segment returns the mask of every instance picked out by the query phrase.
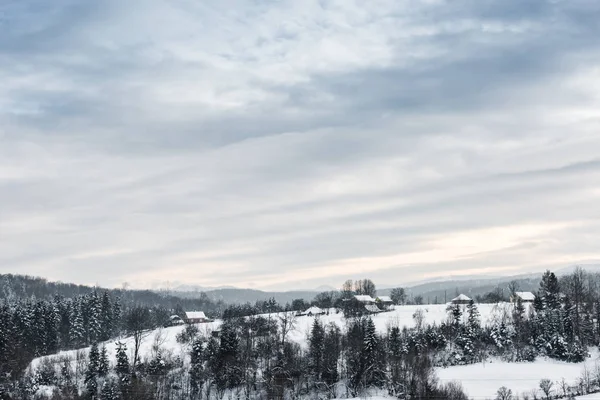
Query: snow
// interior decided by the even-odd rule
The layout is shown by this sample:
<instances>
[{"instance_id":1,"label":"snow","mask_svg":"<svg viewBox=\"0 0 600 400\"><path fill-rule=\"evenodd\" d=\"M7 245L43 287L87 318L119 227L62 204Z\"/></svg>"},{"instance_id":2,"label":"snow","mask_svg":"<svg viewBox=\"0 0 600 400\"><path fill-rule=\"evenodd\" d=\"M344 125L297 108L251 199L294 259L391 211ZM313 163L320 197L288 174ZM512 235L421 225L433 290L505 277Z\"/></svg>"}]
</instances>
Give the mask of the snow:
<instances>
[{"instance_id":1,"label":"snow","mask_svg":"<svg viewBox=\"0 0 600 400\"><path fill-rule=\"evenodd\" d=\"M307 315L309 314L316 315L318 315L324 313L324 312L321 308L314 306L312 306L303 313Z\"/></svg>"},{"instance_id":2,"label":"snow","mask_svg":"<svg viewBox=\"0 0 600 400\"><path fill-rule=\"evenodd\" d=\"M593 394L592 394L581 396L576 397L577 400L600 400L600 393L595 393Z\"/></svg>"},{"instance_id":3,"label":"snow","mask_svg":"<svg viewBox=\"0 0 600 400\"><path fill-rule=\"evenodd\" d=\"M520 300L527 301L534 301L535 299L535 295L531 292L515 292L516 296L517 296L522 299Z\"/></svg>"},{"instance_id":4,"label":"snow","mask_svg":"<svg viewBox=\"0 0 600 400\"><path fill-rule=\"evenodd\" d=\"M600 355L596 349L586 361L579 363L569 363L548 359L539 359L532 363L510 363L499 361L487 362L463 366L457 366L445 368L437 368L436 372L440 382L456 381L461 383L466 393L469 397L478 399L495 398L497 390L504 385L515 394L530 393L534 390L540 395L539 385L540 379L549 379L554 382L554 391L558 390L559 384L563 379L570 385L574 385L581 376L584 370L593 371L600 367ZM600 394L595 397L600 399Z\"/></svg>"},{"instance_id":5,"label":"snow","mask_svg":"<svg viewBox=\"0 0 600 400\"><path fill-rule=\"evenodd\" d=\"M190 312L186 312L186 318L189 319L207 319L205 313L201 311L192 311Z\"/></svg>"},{"instance_id":6,"label":"snow","mask_svg":"<svg viewBox=\"0 0 600 400\"><path fill-rule=\"evenodd\" d=\"M467 296L463 294L461 294L458 296L451 300L454 301L469 301L472 299Z\"/></svg>"},{"instance_id":7,"label":"snow","mask_svg":"<svg viewBox=\"0 0 600 400\"><path fill-rule=\"evenodd\" d=\"M368 295L355 295L354 298L360 302L375 302L375 299Z\"/></svg>"},{"instance_id":8,"label":"snow","mask_svg":"<svg viewBox=\"0 0 600 400\"><path fill-rule=\"evenodd\" d=\"M378 296L378 300L382 302L393 302L391 298L392 297L386 296Z\"/></svg>"},{"instance_id":9,"label":"snow","mask_svg":"<svg viewBox=\"0 0 600 400\"><path fill-rule=\"evenodd\" d=\"M148 332L144 337L141 344L139 353L141 360L152 355L152 348L154 343L160 343L160 347L166 351L185 358L190 350L176 341L177 335L185 329L185 326L175 326L173 327L161 328ZM132 360L134 346L133 337L127 337L100 343L99 347L105 346L107 351L108 358L113 366L116 358L117 342L122 342L127 346L129 359ZM87 357L89 353L90 347L77 350L62 351L56 354L34 359L30 366L36 369L44 358L49 358L53 361L58 363L61 357L69 356L74 361L79 351ZM203 335L209 336L212 331L217 330L220 325L220 320L208 323L196 324Z\"/></svg>"}]
</instances>

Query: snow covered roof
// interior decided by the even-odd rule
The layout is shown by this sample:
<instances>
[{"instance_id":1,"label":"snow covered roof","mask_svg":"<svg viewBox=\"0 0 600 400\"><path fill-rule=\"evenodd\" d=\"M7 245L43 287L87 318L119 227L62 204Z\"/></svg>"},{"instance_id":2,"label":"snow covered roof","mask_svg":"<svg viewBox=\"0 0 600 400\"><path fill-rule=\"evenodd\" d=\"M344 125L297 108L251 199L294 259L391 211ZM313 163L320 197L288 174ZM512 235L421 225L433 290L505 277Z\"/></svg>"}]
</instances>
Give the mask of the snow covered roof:
<instances>
[{"instance_id":1,"label":"snow covered roof","mask_svg":"<svg viewBox=\"0 0 600 400\"><path fill-rule=\"evenodd\" d=\"M378 296L378 298L380 301L385 303L386 302L393 302L391 298L392 297L386 296Z\"/></svg>"},{"instance_id":2,"label":"snow covered roof","mask_svg":"<svg viewBox=\"0 0 600 400\"><path fill-rule=\"evenodd\" d=\"M454 301L469 301L472 299L467 296L463 294L461 294L458 296L451 300Z\"/></svg>"},{"instance_id":3,"label":"snow covered roof","mask_svg":"<svg viewBox=\"0 0 600 400\"><path fill-rule=\"evenodd\" d=\"M189 319L207 319L205 313L201 311L193 311L191 312L186 312L186 318Z\"/></svg>"},{"instance_id":4,"label":"snow covered roof","mask_svg":"<svg viewBox=\"0 0 600 400\"><path fill-rule=\"evenodd\" d=\"M377 313L381 311L376 305L366 305L364 306L366 310L372 313Z\"/></svg>"},{"instance_id":5,"label":"snow covered roof","mask_svg":"<svg viewBox=\"0 0 600 400\"><path fill-rule=\"evenodd\" d=\"M355 295L354 298L360 302L375 302L375 299L368 295Z\"/></svg>"},{"instance_id":6,"label":"snow covered roof","mask_svg":"<svg viewBox=\"0 0 600 400\"><path fill-rule=\"evenodd\" d=\"M169 318L172 320L181 319L179 315L171 315Z\"/></svg>"},{"instance_id":7,"label":"snow covered roof","mask_svg":"<svg viewBox=\"0 0 600 400\"><path fill-rule=\"evenodd\" d=\"M311 314L315 315L318 314L322 314L323 312L323 310L318 307L314 306L311 307L305 311L305 314Z\"/></svg>"},{"instance_id":8,"label":"snow covered roof","mask_svg":"<svg viewBox=\"0 0 600 400\"><path fill-rule=\"evenodd\" d=\"M534 301L535 299L535 295L531 292L515 292L516 296L517 296L522 299L520 300L527 301Z\"/></svg>"}]
</instances>

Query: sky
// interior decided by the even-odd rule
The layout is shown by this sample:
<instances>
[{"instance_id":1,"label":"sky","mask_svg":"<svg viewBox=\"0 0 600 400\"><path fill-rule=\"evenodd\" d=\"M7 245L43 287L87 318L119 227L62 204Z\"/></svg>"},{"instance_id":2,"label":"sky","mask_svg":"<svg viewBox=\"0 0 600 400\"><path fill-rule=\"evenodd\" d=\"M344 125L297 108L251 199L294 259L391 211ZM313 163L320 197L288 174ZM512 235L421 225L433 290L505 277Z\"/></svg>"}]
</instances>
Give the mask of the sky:
<instances>
[{"instance_id":1,"label":"sky","mask_svg":"<svg viewBox=\"0 0 600 400\"><path fill-rule=\"evenodd\" d=\"M135 288L175 287L179 284L285 290L339 285L347 279L369 277L381 287L440 277L480 275L511 275L600 262L600 4L595 0L189 0L4 0L0 2L0 273L30 274L60 281L116 287L126 283Z\"/></svg>"}]
</instances>

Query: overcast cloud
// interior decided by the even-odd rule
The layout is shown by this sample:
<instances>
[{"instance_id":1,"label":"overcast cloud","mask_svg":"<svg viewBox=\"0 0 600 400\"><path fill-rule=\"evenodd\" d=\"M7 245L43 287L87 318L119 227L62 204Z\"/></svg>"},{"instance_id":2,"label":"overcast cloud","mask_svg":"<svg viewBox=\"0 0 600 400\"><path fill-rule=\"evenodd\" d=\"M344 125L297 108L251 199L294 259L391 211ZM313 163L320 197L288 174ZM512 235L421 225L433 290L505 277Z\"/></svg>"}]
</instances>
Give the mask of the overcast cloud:
<instances>
[{"instance_id":1,"label":"overcast cloud","mask_svg":"<svg viewBox=\"0 0 600 400\"><path fill-rule=\"evenodd\" d=\"M136 288L178 283L285 289L338 285L347 278L372 277L378 285L390 285L444 275L507 275L600 261L600 3L596 0L370 0L101 0L7 0L0 2L0 273L34 274L56 280L113 286L128 282Z\"/></svg>"}]
</instances>

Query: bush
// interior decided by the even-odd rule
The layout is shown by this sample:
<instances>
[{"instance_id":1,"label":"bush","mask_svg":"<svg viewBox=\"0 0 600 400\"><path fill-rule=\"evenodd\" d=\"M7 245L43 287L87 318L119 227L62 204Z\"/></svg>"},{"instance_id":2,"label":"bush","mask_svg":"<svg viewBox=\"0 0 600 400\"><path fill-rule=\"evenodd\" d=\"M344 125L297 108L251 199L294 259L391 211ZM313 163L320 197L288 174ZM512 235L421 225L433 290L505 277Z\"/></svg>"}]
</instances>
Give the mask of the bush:
<instances>
[{"instance_id":1,"label":"bush","mask_svg":"<svg viewBox=\"0 0 600 400\"><path fill-rule=\"evenodd\" d=\"M199 328L195 325L191 324L188 324L181 332L177 334L176 339L177 342L181 344L191 344L199 332Z\"/></svg>"}]
</instances>

